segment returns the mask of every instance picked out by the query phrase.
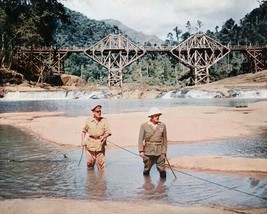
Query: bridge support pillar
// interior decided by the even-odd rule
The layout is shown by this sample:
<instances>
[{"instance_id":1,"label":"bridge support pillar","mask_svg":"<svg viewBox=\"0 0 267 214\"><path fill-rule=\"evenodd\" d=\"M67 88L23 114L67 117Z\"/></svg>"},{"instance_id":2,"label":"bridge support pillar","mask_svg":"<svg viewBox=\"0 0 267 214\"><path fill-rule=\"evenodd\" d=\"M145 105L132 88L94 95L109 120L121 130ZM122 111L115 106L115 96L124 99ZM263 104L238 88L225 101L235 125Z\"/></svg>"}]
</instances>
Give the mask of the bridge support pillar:
<instances>
[{"instance_id":1,"label":"bridge support pillar","mask_svg":"<svg viewBox=\"0 0 267 214\"><path fill-rule=\"evenodd\" d=\"M246 58L250 61L252 69L253 69L253 73L264 70L265 68L265 64L263 56L263 49L259 49L247 48L246 50L242 51L242 52Z\"/></svg>"},{"instance_id":2,"label":"bridge support pillar","mask_svg":"<svg viewBox=\"0 0 267 214\"><path fill-rule=\"evenodd\" d=\"M208 67L199 69L200 68L195 67L191 69L193 75L192 76L192 84L195 85L201 84L204 83L208 83L210 82L209 73L209 69Z\"/></svg>"},{"instance_id":3,"label":"bridge support pillar","mask_svg":"<svg viewBox=\"0 0 267 214\"><path fill-rule=\"evenodd\" d=\"M27 69L28 69L35 75L40 77L38 78L44 81L52 75L58 74L62 74L64 70L64 61L66 56L68 55L68 51L60 51L56 49L51 48L41 49L28 49L22 48L18 50L18 63Z\"/></svg>"},{"instance_id":4,"label":"bridge support pillar","mask_svg":"<svg viewBox=\"0 0 267 214\"><path fill-rule=\"evenodd\" d=\"M118 87L122 87L122 68L111 68L107 69L109 70L109 87L113 87L111 86Z\"/></svg>"},{"instance_id":5,"label":"bridge support pillar","mask_svg":"<svg viewBox=\"0 0 267 214\"><path fill-rule=\"evenodd\" d=\"M191 36L186 40L177 46L172 49L171 52L174 56L178 58L179 61L187 67L191 68L193 71L192 79L192 84L196 85L197 84L206 83L210 83L209 74L209 68L221 59L230 52L230 49L224 46L218 42L213 39L202 33L198 33Z\"/></svg>"},{"instance_id":6,"label":"bridge support pillar","mask_svg":"<svg viewBox=\"0 0 267 214\"><path fill-rule=\"evenodd\" d=\"M98 42L94 45L84 51L85 55L86 55L92 59L108 69L109 75L109 87L115 86L116 87L122 87L122 70L145 54L145 50L139 47L133 43L128 39L119 34L110 34Z\"/></svg>"}]
</instances>

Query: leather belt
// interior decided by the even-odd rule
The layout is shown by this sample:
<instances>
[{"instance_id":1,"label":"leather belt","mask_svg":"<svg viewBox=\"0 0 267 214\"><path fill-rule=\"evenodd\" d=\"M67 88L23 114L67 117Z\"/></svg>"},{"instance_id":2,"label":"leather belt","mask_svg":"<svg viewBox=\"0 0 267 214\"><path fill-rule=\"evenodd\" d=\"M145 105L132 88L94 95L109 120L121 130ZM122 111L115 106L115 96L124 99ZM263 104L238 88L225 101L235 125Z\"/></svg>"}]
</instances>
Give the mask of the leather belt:
<instances>
[{"instance_id":1,"label":"leather belt","mask_svg":"<svg viewBox=\"0 0 267 214\"><path fill-rule=\"evenodd\" d=\"M151 144L158 144L158 145L162 144L162 141L146 141L146 143Z\"/></svg>"},{"instance_id":2,"label":"leather belt","mask_svg":"<svg viewBox=\"0 0 267 214\"><path fill-rule=\"evenodd\" d=\"M91 138L96 140L100 139L100 136L88 136Z\"/></svg>"}]
</instances>

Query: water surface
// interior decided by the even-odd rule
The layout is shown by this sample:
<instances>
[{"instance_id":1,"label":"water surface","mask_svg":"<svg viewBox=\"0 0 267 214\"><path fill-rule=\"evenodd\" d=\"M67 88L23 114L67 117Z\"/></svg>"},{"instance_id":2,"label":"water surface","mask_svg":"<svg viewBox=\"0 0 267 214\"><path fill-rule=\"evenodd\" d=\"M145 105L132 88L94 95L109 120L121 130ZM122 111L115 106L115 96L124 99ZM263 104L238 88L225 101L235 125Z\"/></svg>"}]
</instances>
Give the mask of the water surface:
<instances>
[{"instance_id":1,"label":"water surface","mask_svg":"<svg viewBox=\"0 0 267 214\"><path fill-rule=\"evenodd\" d=\"M184 171L175 171L177 177L175 181L170 169L167 172L167 180L161 180L155 167L151 169L151 178L144 178L142 174L143 163L140 157L124 150L112 147L108 148L106 157L107 161L107 168L104 172L86 170L85 155L79 167L78 163L82 153L81 148L69 148L47 143L12 126L0 125L0 198L4 199L48 197L53 198L110 200L117 201L130 201L157 200L178 205L188 206L193 205L215 205L239 208L266 207L266 200L259 199L267 196L267 177L254 174L231 174ZM266 139L256 137L236 140L216 141L206 143L174 145L170 145L168 153L169 158L185 155L196 155L213 154L246 157L257 157L266 158ZM137 147L126 148L133 153L137 153ZM240 191L246 192L247 194L241 193Z\"/></svg>"},{"instance_id":2,"label":"water surface","mask_svg":"<svg viewBox=\"0 0 267 214\"><path fill-rule=\"evenodd\" d=\"M228 106L233 107L239 105L246 105L250 103L266 100L267 99L237 99L233 98L227 99L189 99L176 98L174 99L121 99L117 100L103 99L77 100L39 100L17 101L0 101L0 113L9 112L28 112L32 111L65 112L67 115L72 116L87 115L90 113L90 109L97 104L101 104L103 107L103 113L112 113L135 112L148 111L149 108L156 106L162 109L169 107L179 106L184 105L193 105L224 106Z\"/></svg>"}]
</instances>

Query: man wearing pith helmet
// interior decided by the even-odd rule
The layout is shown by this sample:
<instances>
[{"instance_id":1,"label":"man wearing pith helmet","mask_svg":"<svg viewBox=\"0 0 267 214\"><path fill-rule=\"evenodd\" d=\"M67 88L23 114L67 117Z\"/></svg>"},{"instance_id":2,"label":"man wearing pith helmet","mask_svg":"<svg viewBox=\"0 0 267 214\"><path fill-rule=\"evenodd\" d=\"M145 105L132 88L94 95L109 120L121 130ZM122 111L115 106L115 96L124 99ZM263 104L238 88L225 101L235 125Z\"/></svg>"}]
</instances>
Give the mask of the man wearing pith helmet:
<instances>
[{"instance_id":1,"label":"man wearing pith helmet","mask_svg":"<svg viewBox=\"0 0 267 214\"><path fill-rule=\"evenodd\" d=\"M167 136L166 125L158 120L162 114L162 113L158 108L154 107L149 110L148 116L149 121L142 124L140 128L138 144L140 156L143 158L144 167L143 176L149 176L150 171L152 166L156 164L158 170L161 178L166 178L165 160L167 149Z\"/></svg>"},{"instance_id":2,"label":"man wearing pith helmet","mask_svg":"<svg viewBox=\"0 0 267 214\"><path fill-rule=\"evenodd\" d=\"M102 109L102 105L95 105L91 110L93 114L93 116L87 119L82 131L81 141L81 145L86 147L87 155L87 168L90 169L94 169L94 166L96 162L98 170L103 170L105 167L105 151L107 136L108 138L111 134L109 126L107 119L101 116Z\"/></svg>"}]
</instances>

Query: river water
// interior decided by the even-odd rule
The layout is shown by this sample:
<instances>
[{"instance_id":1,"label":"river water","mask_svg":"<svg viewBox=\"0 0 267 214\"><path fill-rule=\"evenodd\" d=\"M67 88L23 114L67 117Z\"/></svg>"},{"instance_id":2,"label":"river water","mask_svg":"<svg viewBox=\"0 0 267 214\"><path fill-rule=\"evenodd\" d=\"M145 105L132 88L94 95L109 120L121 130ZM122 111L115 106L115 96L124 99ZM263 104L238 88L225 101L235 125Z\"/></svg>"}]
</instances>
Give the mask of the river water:
<instances>
[{"instance_id":1,"label":"river water","mask_svg":"<svg viewBox=\"0 0 267 214\"><path fill-rule=\"evenodd\" d=\"M228 106L233 107L239 105L246 105L250 103L261 101L266 101L267 98L263 99L257 99L253 98L247 99L233 99L235 98L227 99L195 99L191 98L183 99L175 98L177 99L121 99L117 100L103 99L87 99L83 100L75 99L49 100L31 100L9 101L0 101L0 113L8 112L49 111L54 111L65 112L67 115L72 116L88 115L91 107L97 104L101 104L103 107L103 113L122 113L127 112L148 111L149 108L156 106L162 109L169 107L184 105L197 105L224 106Z\"/></svg>"},{"instance_id":2,"label":"river water","mask_svg":"<svg viewBox=\"0 0 267 214\"><path fill-rule=\"evenodd\" d=\"M19 198L38 198L42 197L55 198L108 200L119 201L132 201L155 200L182 206L199 205L214 205L239 208L267 207L267 176L254 173L247 174L182 171L174 171L178 179L174 179L172 172L167 170L167 180L161 180L155 167L152 169L150 178L144 178L142 174L143 164L140 157L124 150L108 146L106 158L107 162L107 169L103 172L86 170L85 157L84 155L79 167L78 164L82 153L81 148L71 148L47 143L33 135L8 125L0 125L0 196L1 200ZM104 112L108 113L140 111L145 111L152 106L158 106L163 109L170 106L185 105L191 104L196 105L208 105L231 106L256 101L246 100L235 100L231 99L202 101L198 100L193 101L174 99L170 100L155 99L151 100L119 100L115 101L109 100L80 100L40 101L0 102L0 112L31 111L35 110L46 111L64 111L69 116L85 115L89 112L88 108L97 103L102 104ZM182 155L227 155L236 157L267 158L267 139L260 136L254 136L249 138L224 140L191 144L169 145L168 155L170 159ZM137 147L126 148L133 153L137 153Z\"/></svg>"}]
</instances>

